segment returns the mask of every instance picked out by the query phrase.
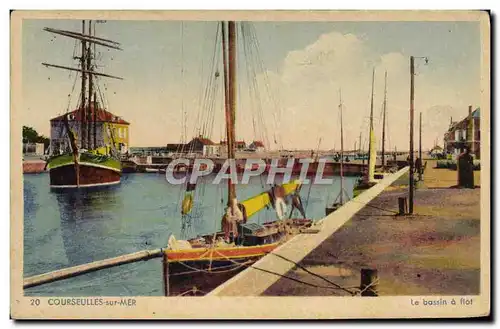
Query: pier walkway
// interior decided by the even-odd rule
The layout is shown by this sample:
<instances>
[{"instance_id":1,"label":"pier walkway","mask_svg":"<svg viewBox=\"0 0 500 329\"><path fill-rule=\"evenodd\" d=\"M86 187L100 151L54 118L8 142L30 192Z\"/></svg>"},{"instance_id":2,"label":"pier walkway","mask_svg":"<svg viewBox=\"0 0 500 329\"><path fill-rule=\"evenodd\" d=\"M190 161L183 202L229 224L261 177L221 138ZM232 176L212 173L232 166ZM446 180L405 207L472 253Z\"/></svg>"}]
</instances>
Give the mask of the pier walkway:
<instances>
[{"instance_id":1,"label":"pier walkway","mask_svg":"<svg viewBox=\"0 0 500 329\"><path fill-rule=\"evenodd\" d=\"M480 209L481 188L465 189L449 188L455 185L457 172L446 169L434 169L434 163L429 162L423 184L419 184L415 196L414 216L397 216L398 197L407 197L407 175L402 170L394 176L386 177L382 183L365 192L323 220L324 227L318 234L300 235L273 253L284 256L300 265L300 267L275 255L267 255L254 266L286 276L282 277L251 268L246 270L209 294L213 296L344 296L350 295L341 289L334 289L326 280L343 287L354 288L360 286L360 269L365 268L376 269L378 273L377 291L380 296L392 296L437 294L444 295L472 295L480 293L480 230L481 222ZM475 172L476 186L480 185L479 172Z\"/></svg>"},{"instance_id":2,"label":"pier walkway","mask_svg":"<svg viewBox=\"0 0 500 329\"><path fill-rule=\"evenodd\" d=\"M380 182L354 199L348 202L342 207L321 220L318 223L319 232L310 234L302 234L295 237L285 244L279 247L270 254L257 261L254 265L231 279L208 294L208 296L257 296L262 294L273 284L280 280L280 276L266 272L267 271L284 275L295 267L294 262L299 262L306 256L345 224L355 214L362 209L365 205L373 199L400 177L408 171L408 166L393 174L389 174ZM272 254L277 254L287 259L285 260Z\"/></svg>"}]
</instances>

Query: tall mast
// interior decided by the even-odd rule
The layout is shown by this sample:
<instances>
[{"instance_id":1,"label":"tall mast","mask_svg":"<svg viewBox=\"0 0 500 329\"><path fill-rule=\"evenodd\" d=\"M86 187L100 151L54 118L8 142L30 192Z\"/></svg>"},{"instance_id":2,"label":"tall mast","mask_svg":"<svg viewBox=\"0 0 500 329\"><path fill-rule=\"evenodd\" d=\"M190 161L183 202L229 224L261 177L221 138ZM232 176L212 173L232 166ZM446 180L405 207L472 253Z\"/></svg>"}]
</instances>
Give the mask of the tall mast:
<instances>
[{"instance_id":1,"label":"tall mast","mask_svg":"<svg viewBox=\"0 0 500 329\"><path fill-rule=\"evenodd\" d=\"M359 137L358 152L359 153L361 154L362 148L362 132L360 132Z\"/></svg>"},{"instance_id":2,"label":"tall mast","mask_svg":"<svg viewBox=\"0 0 500 329\"><path fill-rule=\"evenodd\" d=\"M374 96L374 82L375 68L373 68L372 79L371 101L370 110L370 121L369 142L368 164L368 181L372 180L374 175L374 171L372 167L376 164L371 162L377 158L373 159L372 154L375 150L373 149L374 147L374 138L373 133L374 135L373 128L374 130L373 123L373 118Z\"/></svg>"},{"instance_id":3,"label":"tall mast","mask_svg":"<svg viewBox=\"0 0 500 329\"><path fill-rule=\"evenodd\" d=\"M95 124L92 119L92 109L93 83L93 79L92 75L89 75L88 80L88 101L87 120L88 124L87 131L87 137L88 149L92 148L92 128ZM89 43L87 53L87 66L88 70L92 71L92 54L91 50L93 44ZM93 21L89 20L89 26L88 28L89 36L92 36L92 22ZM95 140L94 143L95 145Z\"/></svg>"},{"instance_id":4,"label":"tall mast","mask_svg":"<svg viewBox=\"0 0 500 329\"><path fill-rule=\"evenodd\" d=\"M229 94L228 89L229 89L228 72L227 48L226 39L226 23L223 21L221 21L222 46L223 64L224 97L226 128L226 135L228 158L231 151L232 146L229 145L230 139L230 132L229 128L228 123L231 119L230 106Z\"/></svg>"},{"instance_id":5,"label":"tall mast","mask_svg":"<svg viewBox=\"0 0 500 329\"><path fill-rule=\"evenodd\" d=\"M228 46L226 47L225 27L225 23L222 21L222 34L223 54L225 101L225 109L226 129L227 143L228 159L234 159L235 157L234 141L235 137L234 122L235 105L236 101L235 97L236 61L236 47L235 22L228 22ZM234 213L233 205L233 201L236 197L235 186L230 178L228 181L228 206L231 207L231 212ZM226 49L227 47L227 57L226 54Z\"/></svg>"},{"instance_id":6,"label":"tall mast","mask_svg":"<svg viewBox=\"0 0 500 329\"><path fill-rule=\"evenodd\" d=\"M228 24L228 80L229 84L228 89L228 93L230 104L230 142L232 144L227 143L231 146L229 157L231 159L235 159L235 124L236 102L236 42L236 26L234 21L229 21ZM235 187L234 183L230 179L229 184L229 200L233 201L236 197ZM232 203L231 206L235 206ZM231 210L234 212L234 209Z\"/></svg>"},{"instance_id":7,"label":"tall mast","mask_svg":"<svg viewBox=\"0 0 500 329\"><path fill-rule=\"evenodd\" d=\"M339 105L340 115L341 138L341 149L340 170L340 177L341 175L340 184L340 204L343 204L343 196L344 192L343 181L343 168L344 154L343 133L343 109L342 98L341 89L339 89L339 95L340 101Z\"/></svg>"},{"instance_id":8,"label":"tall mast","mask_svg":"<svg viewBox=\"0 0 500 329\"><path fill-rule=\"evenodd\" d=\"M121 50L120 43L110 40L93 36L92 33L92 28L91 20L89 25L88 34L86 34L86 22L82 19L82 33L56 29L46 27L42 30L52 33L75 39L81 41L81 46L80 67L71 67L46 63L40 63L46 67L57 68L81 73L81 87L80 96L81 94L80 106L77 110L80 118L80 129L79 136L81 148L92 148L92 137L90 123L96 120L95 113L93 119L91 110L92 102L92 97L97 98L93 94L93 76L99 76L123 80L123 78L99 72L94 71L91 65L92 63L91 47L94 46L94 52L97 45L119 50ZM87 76L88 77L89 89L87 98ZM94 133L94 148L96 144L95 132ZM94 35L95 33L95 24L94 26Z\"/></svg>"},{"instance_id":9,"label":"tall mast","mask_svg":"<svg viewBox=\"0 0 500 329\"><path fill-rule=\"evenodd\" d=\"M94 92L93 103L93 109L94 107L93 116L93 139L94 143L93 148L96 149L98 148L97 143L97 123L96 125L97 117L97 110L98 106L97 101L97 97L96 92Z\"/></svg>"},{"instance_id":10,"label":"tall mast","mask_svg":"<svg viewBox=\"0 0 500 329\"><path fill-rule=\"evenodd\" d=\"M382 137L382 168L386 167L385 166L385 146L386 120L386 116L387 96L387 71L385 71L385 77L384 92L383 111L383 118Z\"/></svg>"},{"instance_id":11,"label":"tall mast","mask_svg":"<svg viewBox=\"0 0 500 329\"><path fill-rule=\"evenodd\" d=\"M86 136L86 113L85 109L86 99L86 61L85 63L86 57L86 41L82 39L81 42L82 46L81 51L81 56L80 60L81 64L81 71L82 75L81 84L81 96L80 119L80 148L86 148L85 138ZM82 20L82 33L85 34L85 20Z\"/></svg>"}]
</instances>

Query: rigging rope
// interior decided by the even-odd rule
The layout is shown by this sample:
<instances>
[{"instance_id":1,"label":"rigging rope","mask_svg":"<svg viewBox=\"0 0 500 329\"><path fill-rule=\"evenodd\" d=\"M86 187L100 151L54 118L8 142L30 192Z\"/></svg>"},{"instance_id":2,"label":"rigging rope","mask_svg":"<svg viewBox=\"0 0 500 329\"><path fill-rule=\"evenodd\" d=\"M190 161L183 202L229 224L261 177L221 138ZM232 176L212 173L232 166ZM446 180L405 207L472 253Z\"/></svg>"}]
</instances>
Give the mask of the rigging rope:
<instances>
[{"instance_id":1,"label":"rigging rope","mask_svg":"<svg viewBox=\"0 0 500 329\"><path fill-rule=\"evenodd\" d=\"M280 149L284 149L283 148L281 137L277 138L276 131L280 131L280 125L282 113L282 107L279 101L279 98L275 98L271 90L271 85L267 71L264 67L264 63L260 54L260 47L255 27L254 25L250 23L245 22L243 23L246 27L251 37L252 43L254 50L256 61L258 68L263 75L264 84L268 92L268 96L274 106L274 112L273 117L275 126L274 137L274 142ZM270 147L269 142L265 147ZM276 117L275 113L278 113L278 117Z\"/></svg>"},{"instance_id":2,"label":"rigging rope","mask_svg":"<svg viewBox=\"0 0 500 329\"><path fill-rule=\"evenodd\" d=\"M346 292L350 294L354 293L345 288L324 277L309 270L303 266L296 262L278 254L270 252L269 254L273 255L291 263L300 268L309 274L313 276L317 277L330 284L337 288Z\"/></svg>"},{"instance_id":3,"label":"rigging rope","mask_svg":"<svg viewBox=\"0 0 500 329\"><path fill-rule=\"evenodd\" d=\"M347 290L343 288L339 288L335 286L326 286L318 285L298 279L287 275L282 274L272 271L266 269L260 268L252 264L253 265L242 265L246 267L255 269L266 273L271 274L299 283L316 288L326 289L333 290L340 290L344 291ZM348 292L352 295L354 295L354 293L352 292ZM228 260L232 262L232 261L233 260L229 259Z\"/></svg>"},{"instance_id":4,"label":"rigging rope","mask_svg":"<svg viewBox=\"0 0 500 329\"><path fill-rule=\"evenodd\" d=\"M306 204L304 208L304 212L307 213L307 209L309 204L311 191L312 189L312 185L314 184L309 184L309 188L306 200ZM319 150L321 143L322 138L320 137L319 139L314 162L317 162L319 157Z\"/></svg>"}]
</instances>

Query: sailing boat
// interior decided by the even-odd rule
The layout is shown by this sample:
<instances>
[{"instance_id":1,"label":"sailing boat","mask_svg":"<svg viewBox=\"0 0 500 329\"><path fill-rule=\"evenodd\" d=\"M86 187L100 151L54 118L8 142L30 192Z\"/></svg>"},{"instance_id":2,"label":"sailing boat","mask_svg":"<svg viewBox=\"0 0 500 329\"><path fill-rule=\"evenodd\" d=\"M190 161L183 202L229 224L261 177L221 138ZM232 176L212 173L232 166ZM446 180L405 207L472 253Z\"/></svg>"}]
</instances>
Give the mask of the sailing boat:
<instances>
[{"instance_id":1,"label":"sailing boat","mask_svg":"<svg viewBox=\"0 0 500 329\"><path fill-rule=\"evenodd\" d=\"M385 148L386 136L386 130L388 126L386 116L387 118L387 71L385 72L384 87L383 114L382 121L382 143L381 152L381 167L379 172L375 172L375 180L384 178L385 174L390 173L394 173L398 170L398 166L395 158L397 151L396 147L394 148L393 159L392 161L387 161L386 156Z\"/></svg>"},{"instance_id":2,"label":"sailing boat","mask_svg":"<svg viewBox=\"0 0 500 329\"><path fill-rule=\"evenodd\" d=\"M273 186L270 190L238 203L234 181L228 180L228 204L221 221L222 231L197 237L189 240L177 240L172 234L164 254L164 279L166 296L184 295L189 292L202 291L206 293L243 270L305 228L311 225L312 221L305 218L305 214L299 194L301 186L299 180L281 185ZM224 76L225 115L228 161L235 161L235 145L236 71L236 23L231 21L227 23L228 28L227 47L226 46L226 22L221 22ZM247 222L249 218L270 205L275 209L278 219L260 224ZM180 211L184 215L190 212L193 204L193 184L188 184L185 198ZM304 218L286 218L286 199L291 199L293 207L298 209Z\"/></svg>"},{"instance_id":3,"label":"sailing boat","mask_svg":"<svg viewBox=\"0 0 500 329\"><path fill-rule=\"evenodd\" d=\"M333 204L325 209L326 215L328 215L336 210L341 207L344 203L344 193L346 193L343 183L344 183L343 170L344 155L343 138L343 108L341 91L339 89L339 95L340 101L339 105L340 115L341 148L340 159L340 191L338 195Z\"/></svg>"},{"instance_id":4,"label":"sailing boat","mask_svg":"<svg viewBox=\"0 0 500 329\"><path fill-rule=\"evenodd\" d=\"M80 68L76 68L44 63L43 66L81 72L81 97L78 109L51 120L51 125L56 127L62 138L51 141L51 155L47 161L47 167L50 173L50 188L85 188L112 185L120 183L121 175L121 163L114 147L113 124L122 124L126 122L101 108L97 99L97 92L99 88L97 84L97 76L118 79L122 78L95 71L94 57L91 50L97 45L119 50L119 43L92 35L92 21L89 21L88 34L86 34L86 24L85 19L82 23L82 33L49 28L44 28L45 31L79 40L81 43Z\"/></svg>"},{"instance_id":5,"label":"sailing boat","mask_svg":"<svg viewBox=\"0 0 500 329\"><path fill-rule=\"evenodd\" d=\"M374 85L375 69L373 69L372 78L371 101L370 113L369 136L369 141L368 164L368 169L365 174L358 182L355 186L353 192L353 197L355 197L362 193L365 190L375 185L376 184L375 175L376 152L375 143L375 137L373 119L374 95Z\"/></svg>"}]
</instances>

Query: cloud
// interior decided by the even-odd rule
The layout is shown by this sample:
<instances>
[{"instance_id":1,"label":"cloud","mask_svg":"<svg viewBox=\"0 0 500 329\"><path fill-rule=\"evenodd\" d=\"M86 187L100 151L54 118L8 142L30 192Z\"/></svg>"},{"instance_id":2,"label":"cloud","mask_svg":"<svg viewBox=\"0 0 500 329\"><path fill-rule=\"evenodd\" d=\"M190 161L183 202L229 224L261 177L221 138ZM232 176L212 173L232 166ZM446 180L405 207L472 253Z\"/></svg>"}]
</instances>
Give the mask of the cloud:
<instances>
[{"instance_id":1,"label":"cloud","mask_svg":"<svg viewBox=\"0 0 500 329\"><path fill-rule=\"evenodd\" d=\"M353 34L343 34L335 31L320 36L315 42L302 49L289 52L283 61L278 72L266 72L279 94L282 112L278 130L285 148L314 148L322 138L321 149L340 148L339 106L339 92L341 88L344 107L344 146L352 149L362 133L364 147L367 147L368 126L371 96L372 69L375 68L374 109L374 122L379 146L381 134L381 112L384 95L384 74L387 70L387 118L389 135L386 144L387 148L409 149L409 92L410 88L409 57L401 52L379 53L368 47L365 41ZM458 119L467 116L467 105L478 101L478 95L468 92L461 81L450 81L436 78L431 62L428 66L420 62L416 69L415 84L415 132L418 133L419 112L423 111L423 148L431 148L436 139L441 143L443 133L448 128L450 114ZM271 104L266 104L268 113L274 111Z\"/></svg>"}]
</instances>

